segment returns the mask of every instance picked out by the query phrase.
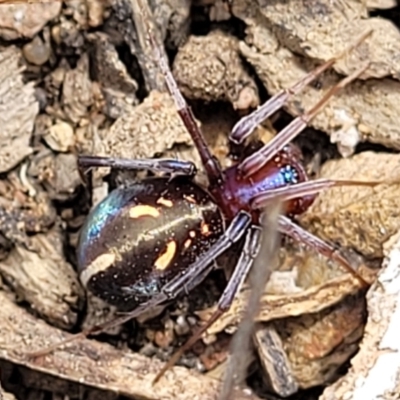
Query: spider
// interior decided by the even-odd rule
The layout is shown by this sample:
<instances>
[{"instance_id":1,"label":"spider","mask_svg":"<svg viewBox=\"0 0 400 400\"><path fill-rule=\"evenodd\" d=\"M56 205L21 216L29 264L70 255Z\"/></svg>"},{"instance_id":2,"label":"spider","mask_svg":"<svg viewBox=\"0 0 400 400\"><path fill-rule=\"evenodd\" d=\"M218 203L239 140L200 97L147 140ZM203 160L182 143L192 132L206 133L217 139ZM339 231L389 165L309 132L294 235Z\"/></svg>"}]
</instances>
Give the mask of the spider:
<instances>
[{"instance_id":1,"label":"spider","mask_svg":"<svg viewBox=\"0 0 400 400\"><path fill-rule=\"evenodd\" d=\"M233 166L223 170L211 153L188 105L180 92L159 45L148 26L149 39L180 117L190 135L199 154L209 182L208 188L195 183L196 167L192 162L169 159L146 159L138 160L90 156L80 156L78 160L80 168L107 166L120 169L145 170L165 174L165 176L150 177L128 186L117 188L92 210L82 228L78 248L78 269L82 284L95 295L124 312L122 316L74 336L50 348L34 353L40 355L77 338L95 334L136 317L147 310L171 300L197 286L213 270L215 259L244 238L243 249L214 313L210 318L171 359L158 375L156 380L228 309L248 274L260 248L262 210L273 200L283 201L284 212L278 219L278 232L314 248L320 253L338 262L364 285L369 285L351 266L345 257L332 246L300 227L291 219L307 210L321 190L334 186L353 185L374 186L376 182L343 181L324 179L309 181L298 150L289 143L299 134L335 93L362 74L366 67L360 69L333 86L313 108L295 119L272 140ZM290 88L275 95L256 110L241 119L232 129L228 140L237 145L242 144L259 124L283 106L290 97L297 93L335 63L336 57L319 66ZM369 33L361 38L350 50L363 41Z\"/></svg>"}]
</instances>

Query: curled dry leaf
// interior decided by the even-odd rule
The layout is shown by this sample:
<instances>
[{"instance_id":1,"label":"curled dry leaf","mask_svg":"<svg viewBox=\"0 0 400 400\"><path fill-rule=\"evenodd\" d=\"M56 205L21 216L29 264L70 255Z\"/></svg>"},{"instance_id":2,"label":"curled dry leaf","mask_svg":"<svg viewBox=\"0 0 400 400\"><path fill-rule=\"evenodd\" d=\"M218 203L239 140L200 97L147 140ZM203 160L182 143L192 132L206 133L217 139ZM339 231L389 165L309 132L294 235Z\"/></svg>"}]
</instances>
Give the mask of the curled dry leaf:
<instances>
[{"instance_id":1,"label":"curled dry leaf","mask_svg":"<svg viewBox=\"0 0 400 400\"><path fill-rule=\"evenodd\" d=\"M301 218L302 225L323 239L332 241L342 246L352 248L366 256L372 258L382 257L383 253L382 247L384 242L397 231L400 224L400 211L398 205L398 200L400 195L400 156L395 154L364 152L348 159L334 160L325 163L321 171L321 177L336 179L371 181L393 181L399 183L385 184L374 187L346 187L330 189L321 193L311 207Z\"/></svg>"},{"instance_id":2,"label":"curled dry leaf","mask_svg":"<svg viewBox=\"0 0 400 400\"><path fill-rule=\"evenodd\" d=\"M28 302L32 308L46 320L59 327L68 329L73 327L77 321L77 313L82 306L83 292L71 265L62 258L62 238L59 231L53 230L43 234L37 234L31 238L32 249L28 249L19 244L14 247L6 260L2 261L0 265L0 271L22 300Z\"/></svg>"},{"instance_id":3,"label":"curled dry leaf","mask_svg":"<svg viewBox=\"0 0 400 400\"><path fill-rule=\"evenodd\" d=\"M19 63L21 56L20 50L15 47L9 47L1 50L0 55L0 90L2 94L0 105L1 124L0 137L0 173L6 172L14 167L27 156L32 153L30 142L35 120L39 110L39 105L35 98L33 85L30 83L24 84L22 76L23 68L19 67Z\"/></svg>"},{"instance_id":4,"label":"curled dry leaf","mask_svg":"<svg viewBox=\"0 0 400 400\"><path fill-rule=\"evenodd\" d=\"M351 362L352 366L346 375L330 387L326 388L319 400L336 400L346 398L357 400L393 399L398 396L400 385L399 376L400 367L399 356L400 350L398 338L398 329L400 322L400 291L400 235L397 233L385 243L384 248L385 258L382 269L379 274L376 283L372 286L367 295L368 317L364 338L360 345L360 350Z\"/></svg>"},{"instance_id":5,"label":"curled dry leaf","mask_svg":"<svg viewBox=\"0 0 400 400\"><path fill-rule=\"evenodd\" d=\"M239 42L237 38L217 29L205 36L191 36L184 46L180 48L174 62L173 72L182 93L189 99L200 99L208 101L216 101L221 100L231 102L235 109L246 110L258 106L259 102L258 91L255 83L246 70L239 55Z\"/></svg>"},{"instance_id":6,"label":"curled dry leaf","mask_svg":"<svg viewBox=\"0 0 400 400\"><path fill-rule=\"evenodd\" d=\"M391 23L383 19L368 19L358 25L353 21L348 23L355 28L347 29L340 24L335 28L330 26L338 11L327 12L334 2L325 2L322 7L321 16L313 20L314 12L301 13L297 7L307 7L304 1L269 2L263 7L255 6L251 0L237 0L233 8L237 17L243 19L248 26L245 42L241 42L240 47L243 56L253 67L270 94L275 94L280 90L289 88L317 65L311 58L325 61L339 54L369 29L373 29L372 34L356 49L334 65L337 71L346 75L369 62L377 71L369 69L363 74L363 78L392 75L397 77L400 66L392 65L398 58L394 53L398 54L400 50L390 51L399 47L400 33ZM330 134L331 140L338 143L339 149L344 156L351 155L358 142L369 141L400 149L400 132L396 118L398 105L400 101L400 83L389 78L379 80L355 81L332 99L311 123L312 126ZM287 109L294 115L298 115L311 108L328 88L339 81L339 76L331 71L316 80L317 84L307 88L288 102ZM306 25L301 18L312 18ZM317 21L325 16L323 24ZM312 29L306 35L303 29ZM269 13L280 19L275 21ZM297 53L301 53L307 57L298 57ZM335 29L340 31L333 35ZM320 37L324 31L326 36Z\"/></svg>"},{"instance_id":7,"label":"curled dry leaf","mask_svg":"<svg viewBox=\"0 0 400 400\"><path fill-rule=\"evenodd\" d=\"M137 354L125 349L119 350L112 346L93 340L83 339L72 344L64 350L60 350L40 358L30 358L27 353L41 348L45 348L51 344L68 337L69 335L50 326L32 316L9 300L5 293L0 290L0 329L2 333L0 341L0 358L16 364L20 365L67 380L71 383L77 383L111 391L128 397L152 400L215 400L220 382L181 367L173 367L157 385L152 385L152 381L163 364L159 361ZM260 400L257 396L245 390L235 389L233 394L235 400ZM51 390L52 381L47 380L47 388Z\"/></svg>"}]
</instances>

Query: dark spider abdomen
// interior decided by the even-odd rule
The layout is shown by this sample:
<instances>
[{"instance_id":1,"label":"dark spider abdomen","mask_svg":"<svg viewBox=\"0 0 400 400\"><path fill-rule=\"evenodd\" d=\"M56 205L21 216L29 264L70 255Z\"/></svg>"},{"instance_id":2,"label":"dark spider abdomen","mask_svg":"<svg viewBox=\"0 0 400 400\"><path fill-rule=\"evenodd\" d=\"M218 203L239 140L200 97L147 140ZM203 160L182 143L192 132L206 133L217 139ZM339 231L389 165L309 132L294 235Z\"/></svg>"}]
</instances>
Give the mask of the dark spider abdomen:
<instances>
[{"instance_id":1,"label":"dark spider abdomen","mask_svg":"<svg viewBox=\"0 0 400 400\"><path fill-rule=\"evenodd\" d=\"M149 178L131 186L114 190L92 210L82 229L78 247L78 266L82 282L95 294L106 302L123 310L130 310L157 294L163 285L190 265L214 243L224 230L223 219L218 208L207 193L189 179Z\"/></svg>"}]
</instances>

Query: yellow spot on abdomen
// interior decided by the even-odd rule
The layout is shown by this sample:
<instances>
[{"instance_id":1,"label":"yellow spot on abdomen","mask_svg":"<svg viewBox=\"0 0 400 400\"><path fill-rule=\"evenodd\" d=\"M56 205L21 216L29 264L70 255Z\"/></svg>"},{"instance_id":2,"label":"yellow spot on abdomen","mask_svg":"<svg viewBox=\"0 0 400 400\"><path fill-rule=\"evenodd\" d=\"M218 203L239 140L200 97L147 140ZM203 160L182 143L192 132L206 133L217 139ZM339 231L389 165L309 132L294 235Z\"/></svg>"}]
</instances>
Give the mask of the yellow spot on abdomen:
<instances>
[{"instance_id":1,"label":"yellow spot on abdomen","mask_svg":"<svg viewBox=\"0 0 400 400\"><path fill-rule=\"evenodd\" d=\"M138 205L131 208L130 207L129 214L130 218L138 218L144 216L150 216L156 218L160 215L160 213L157 208L147 205Z\"/></svg>"},{"instance_id":2,"label":"yellow spot on abdomen","mask_svg":"<svg viewBox=\"0 0 400 400\"><path fill-rule=\"evenodd\" d=\"M194 197L185 195L182 197L187 201L193 204L197 204L196 199Z\"/></svg>"},{"instance_id":3,"label":"yellow spot on abdomen","mask_svg":"<svg viewBox=\"0 0 400 400\"><path fill-rule=\"evenodd\" d=\"M173 202L170 200L166 199L162 197L161 197L155 202L158 204L163 205L170 208L173 206Z\"/></svg>"},{"instance_id":4,"label":"yellow spot on abdomen","mask_svg":"<svg viewBox=\"0 0 400 400\"><path fill-rule=\"evenodd\" d=\"M169 241L171 242L167 243L165 251L157 258L154 264L154 265L157 271L158 270L162 271L168 268L170 264L176 253L177 246L176 241Z\"/></svg>"},{"instance_id":5,"label":"yellow spot on abdomen","mask_svg":"<svg viewBox=\"0 0 400 400\"><path fill-rule=\"evenodd\" d=\"M208 224L203 221L201 223L201 233L205 236L207 236L211 234L210 229Z\"/></svg>"},{"instance_id":6,"label":"yellow spot on abdomen","mask_svg":"<svg viewBox=\"0 0 400 400\"><path fill-rule=\"evenodd\" d=\"M187 239L184 243L184 248L186 249L190 247L192 242L192 241L191 239Z\"/></svg>"},{"instance_id":7,"label":"yellow spot on abdomen","mask_svg":"<svg viewBox=\"0 0 400 400\"><path fill-rule=\"evenodd\" d=\"M113 265L116 259L116 255L112 253L103 253L95 259L81 272L80 277L81 282L85 287L90 278L99 273L107 270L111 266Z\"/></svg>"}]
</instances>

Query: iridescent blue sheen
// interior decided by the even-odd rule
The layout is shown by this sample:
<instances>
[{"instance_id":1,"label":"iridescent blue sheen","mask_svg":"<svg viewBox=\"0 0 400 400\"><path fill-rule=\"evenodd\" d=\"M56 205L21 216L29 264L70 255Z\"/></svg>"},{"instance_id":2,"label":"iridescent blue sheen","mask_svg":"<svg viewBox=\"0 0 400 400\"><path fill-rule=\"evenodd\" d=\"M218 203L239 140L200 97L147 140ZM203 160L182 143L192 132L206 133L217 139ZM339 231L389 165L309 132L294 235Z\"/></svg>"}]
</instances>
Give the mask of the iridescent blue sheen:
<instances>
[{"instance_id":1,"label":"iridescent blue sheen","mask_svg":"<svg viewBox=\"0 0 400 400\"><path fill-rule=\"evenodd\" d=\"M286 165L286 166L281 168L280 173L282 176L284 181L283 185L287 185L294 184L298 182L298 175L297 170L290 165Z\"/></svg>"},{"instance_id":2,"label":"iridescent blue sheen","mask_svg":"<svg viewBox=\"0 0 400 400\"><path fill-rule=\"evenodd\" d=\"M289 165L285 165L273 171L271 170L267 176L262 180L256 184L247 186L243 186L236 189L237 192L242 199L244 201L249 203L255 196L265 191L294 184L299 181L299 176L297 170L293 166Z\"/></svg>"},{"instance_id":3,"label":"iridescent blue sheen","mask_svg":"<svg viewBox=\"0 0 400 400\"><path fill-rule=\"evenodd\" d=\"M89 238L94 237L98 235L109 219L111 215L111 217L115 215L120 209L122 205L123 195L122 197L123 191L117 189L112 192L101 202L96 206L94 211L91 214L87 221L88 230L87 232Z\"/></svg>"},{"instance_id":4,"label":"iridescent blue sheen","mask_svg":"<svg viewBox=\"0 0 400 400\"><path fill-rule=\"evenodd\" d=\"M262 182L257 188L258 192L277 188L293 184L298 182L298 174L295 168L290 165L285 165L274 172L269 174Z\"/></svg>"},{"instance_id":5,"label":"iridescent blue sheen","mask_svg":"<svg viewBox=\"0 0 400 400\"><path fill-rule=\"evenodd\" d=\"M86 220L83 226L80 234L78 250L78 267L84 265L87 246L88 246L97 238L104 227L114 217L116 217L124 204L126 200L126 189L119 188L113 191L94 208Z\"/></svg>"}]
</instances>

